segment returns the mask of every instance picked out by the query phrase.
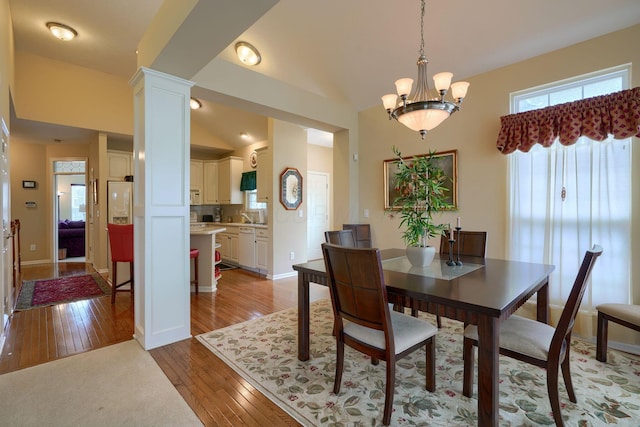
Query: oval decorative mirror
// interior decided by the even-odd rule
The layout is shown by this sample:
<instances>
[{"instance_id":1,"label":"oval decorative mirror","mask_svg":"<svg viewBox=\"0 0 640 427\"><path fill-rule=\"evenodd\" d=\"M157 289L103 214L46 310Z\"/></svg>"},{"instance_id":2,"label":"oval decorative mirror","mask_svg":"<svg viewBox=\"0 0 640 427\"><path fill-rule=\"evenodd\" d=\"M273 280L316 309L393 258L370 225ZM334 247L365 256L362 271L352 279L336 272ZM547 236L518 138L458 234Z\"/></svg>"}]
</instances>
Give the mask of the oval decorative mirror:
<instances>
[{"instance_id":1,"label":"oval decorative mirror","mask_svg":"<svg viewBox=\"0 0 640 427\"><path fill-rule=\"evenodd\" d=\"M280 203L288 210L296 210L300 205L302 201L302 177L296 168L287 168L280 174Z\"/></svg>"}]
</instances>

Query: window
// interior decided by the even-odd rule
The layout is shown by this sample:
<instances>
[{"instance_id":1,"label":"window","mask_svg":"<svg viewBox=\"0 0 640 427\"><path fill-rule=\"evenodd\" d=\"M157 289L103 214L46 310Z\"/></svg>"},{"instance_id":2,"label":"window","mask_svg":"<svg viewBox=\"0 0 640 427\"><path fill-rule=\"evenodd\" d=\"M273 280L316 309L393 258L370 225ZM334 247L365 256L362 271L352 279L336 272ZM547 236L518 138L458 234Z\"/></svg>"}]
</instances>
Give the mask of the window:
<instances>
[{"instance_id":1,"label":"window","mask_svg":"<svg viewBox=\"0 0 640 427\"><path fill-rule=\"evenodd\" d=\"M79 220L86 221L86 194L85 185L79 184L71 184L71 219L75 221Z\"/></svg>"},{"instance_id":2,"label":"window","mask_svg":"<svg viewBox=\"0 0 640 427\"><path fill-rule=\"evenodd\" d=\"M575 145L564 146L557 142L547 149L537 144L527 153L517 151L509 155L510 193L510 222L509 257L516 260L553 264L557 267L550 280L550 305L563 306L568 296L584 252L596 242L605 248L592 274L590 287L585 295L581 308L591 313L599 303L611 302L628 303L630 298L631 146L631 139L615 140L611 138L599 143L582 136ZM629 87L629 70L625 66L620 68L513 94L511 100L512 113L518 113L624 90Z\"/></svg>"},{"instance_id":3,"label":"window","mask_svg":"<svg viewBox=\"0 0 640 427\"><path fill-rule=\"evenodd\" d=\"M245 211L257 211L261 209L267 209L267 203L257 201L257 190L248 190L244 192L245 194Z\"/></svg>"}]
</instances>

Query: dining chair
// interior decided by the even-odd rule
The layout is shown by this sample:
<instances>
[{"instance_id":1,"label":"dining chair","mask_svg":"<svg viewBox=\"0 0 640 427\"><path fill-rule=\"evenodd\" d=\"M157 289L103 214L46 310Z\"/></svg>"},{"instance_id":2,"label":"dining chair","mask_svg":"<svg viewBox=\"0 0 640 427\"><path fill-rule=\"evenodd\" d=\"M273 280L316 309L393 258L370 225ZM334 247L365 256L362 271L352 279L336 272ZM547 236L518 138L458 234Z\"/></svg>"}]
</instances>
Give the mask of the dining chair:
<instances>
[{"instance_id":1,"label":"dining chair","mask_svg":"<svg viewBox=\"0 0 640 427\"><path fill-rule=\"evenodd\" d=\"M343 224L343 230L353 230L354 235L354 239L356 243L356 247L363 248L372 248L371 229L370 224Z\"/></svg>"},{"instance_id":2,"label":"dining chair","mask_svg":"<svg viewBox=\"0 0 640 427\"><path fill-rule=\"evenodd\" d=\"M640 305L613 303L608 303L595 306L598 312L597 333L596 356L597 361L607 362L608 322L610 321L621 325L636 331L640 331Z\"/></svg>"},{"instance_id":3,"label":"dining chair","mask_svg":"<svg viewBox=\"0 0 640 427\"><path fill-rule=\"evenodd\" d=\"M345 230L327 231L325 233L325 239L327 243L337 244L338 245L348 247L357 247L355 237L353 231L350 229L343 229Z\"/></svg>"},{"instance_id":4,"label":"dining chair","mask_svg":"<svg viewBox=\"0 0 640 427\"><path fill-rule=\"evenodd\" d=\"M453 233L456 240L453 245L453 253L454 257L458 255L463 256L485 257L487 236L487 231L469 231L462 230ZM441 236L439 253L442 255L448 255L450 251L449 235L450 236L448 229ZM458 252L458 247L461 250Z\"/></svg>"},{"instance_id":5,"label":"dining chair","mask_svg":"<svg viewBox=\"0 0 640 427\"><path fill-rule=\"evenodd\" d=\"M602 254L602 247L594 245L585 255L570 293L557 325L555 328L545 323L514 315L501 322L499 342L500 346L500 354L543 368L547 370L547 388L554 420L557 426L562 426L563 422L560 407L558 385L558 370L561 368L568 395L571 402L577 402L571 379L570 366L570 341L575 319L585 291L589 277L596 260ZM474 362L474 348L478 343L478 329L476 325L468 325L464 330L463 353L464 368L463 379L463 395L471 398L473 386Z\"/></svg>"},{"instance_id":6,"label":"dining chair","mask_svg":"<svg viewBox=\"0 0 640 427\"><path fill-rule=\"evenodd\" d=\"M117 292L131 292L133 303L134 283L134 273L133 224L124 225L108 223L107 225L112 265L112 273L111 277L112 285L112 292L111 303L115 304L115 297ZM117 264L121 262L124 263L129 263L130 279L119 284L117 282ZM130 285L130 289L117 289L128 284Z\"/></svg>"},{"instance_id":7,"label":"dining chair","mask_svg":"<svg viewBox=\"0 0 640 427\"><path fill-rule=\"evenodd\" d=\"M336 370L333 393L339 394L345 357L344 344L370 356L374 360L386 360L386 381L383 425L389 425L392 410L395 384L395 362L422 347L426 347L426 390L435 391L435 336L437 329L429 322L390 310L387 295L379 249L375 248L350 248L325 242L322 247L334 314L334 327L337 351Z\"/></svg>"}]
</instances>

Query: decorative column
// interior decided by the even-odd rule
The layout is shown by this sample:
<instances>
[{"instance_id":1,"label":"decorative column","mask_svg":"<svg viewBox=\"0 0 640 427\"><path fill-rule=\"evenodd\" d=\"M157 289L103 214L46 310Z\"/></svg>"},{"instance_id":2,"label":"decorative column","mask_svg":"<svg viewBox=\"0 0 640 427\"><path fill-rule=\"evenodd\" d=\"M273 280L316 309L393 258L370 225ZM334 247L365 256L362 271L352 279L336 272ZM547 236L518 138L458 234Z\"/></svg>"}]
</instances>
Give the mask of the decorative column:
<instances>
[{"instance_id":1,"label":"decorative column","mask_svg":"<svg viewBox=\"0 0 640 427\"><path fill-rule=\"evenodd\" d=\"M190 337L189 198L190 118L189 101L192 82L146 68L140 68L130 82L134 90L134 262L135 303L134 310L134 338L147 350L185 339Z\"/></svg>"}]
</instances>

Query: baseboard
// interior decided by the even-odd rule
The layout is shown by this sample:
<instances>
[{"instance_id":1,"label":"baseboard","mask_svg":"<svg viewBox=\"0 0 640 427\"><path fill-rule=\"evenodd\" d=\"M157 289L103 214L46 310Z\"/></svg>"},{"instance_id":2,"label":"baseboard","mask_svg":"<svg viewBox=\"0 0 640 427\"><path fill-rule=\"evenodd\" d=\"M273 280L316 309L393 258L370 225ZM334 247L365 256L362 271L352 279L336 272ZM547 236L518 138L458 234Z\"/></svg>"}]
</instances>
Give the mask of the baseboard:
<instances>
[{"instance_id":1,"label":"baseboard","mask_svg":"<svg viewBox=\"0 0 640 427\"><path fill-rule=\"evenodd\" d=\"M280 274L276 275L272 275L271 277L267 276L267 278L269 278L272 280L277 280L292 277L294 277L298 275L298 272L294 271L293 272Z\"/></svg>"},{"instance_id":2,"label":"baseboard","mask_svg":"<svg viewBox=\"0 0 640 427\"><path fill-rule=\"evenodd\" d=\"M22 267L23 266L29 265L44 264L48 264L52 263L52 260L50 259L45 259L43 260L23 261L20 263Z\"/></svg>"}]
</instances>

